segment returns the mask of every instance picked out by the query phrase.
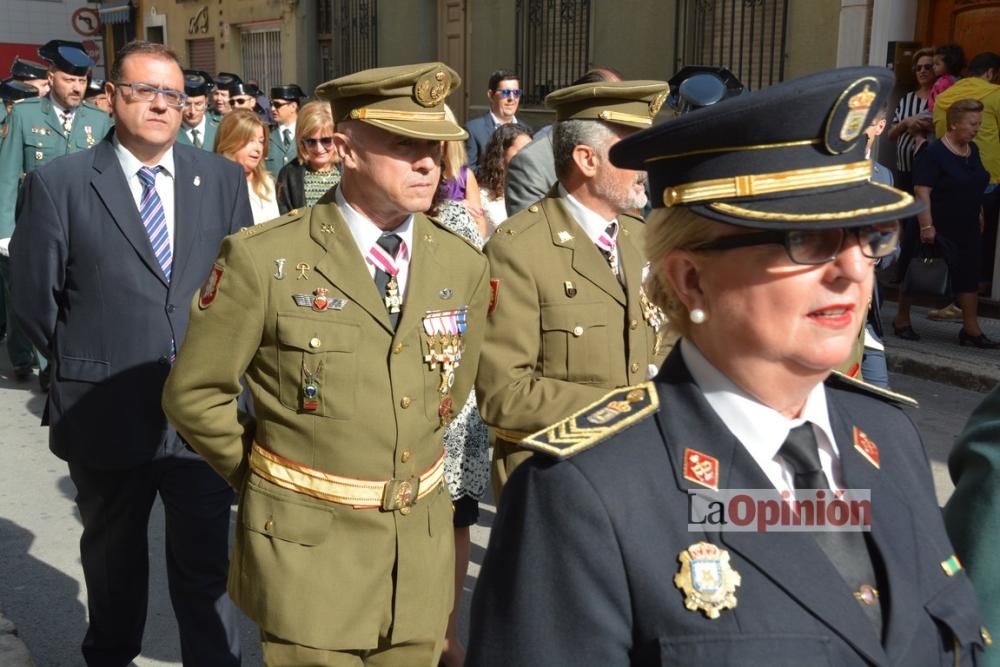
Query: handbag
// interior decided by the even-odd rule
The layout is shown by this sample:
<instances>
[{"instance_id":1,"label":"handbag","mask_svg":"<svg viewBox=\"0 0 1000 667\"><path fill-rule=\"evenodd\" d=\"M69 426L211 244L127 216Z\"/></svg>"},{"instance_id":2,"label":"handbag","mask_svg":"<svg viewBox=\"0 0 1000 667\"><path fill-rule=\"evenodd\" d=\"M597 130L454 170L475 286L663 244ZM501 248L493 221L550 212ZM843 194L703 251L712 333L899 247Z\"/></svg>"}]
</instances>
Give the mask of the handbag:
<instances>
[{"instance_id":1,"label":"handbag","mask_svg":"<svg viewBox=\"0 0 1000 667\"><path fill-rule=\"evenodd\" d=\"M951 297L950 278L946 256L948 250L939 238L934 244L920 244L921 248L917 256L913 257L909 262L901 288L903 293L907 294Z\"/></svg>"}]
</instances>

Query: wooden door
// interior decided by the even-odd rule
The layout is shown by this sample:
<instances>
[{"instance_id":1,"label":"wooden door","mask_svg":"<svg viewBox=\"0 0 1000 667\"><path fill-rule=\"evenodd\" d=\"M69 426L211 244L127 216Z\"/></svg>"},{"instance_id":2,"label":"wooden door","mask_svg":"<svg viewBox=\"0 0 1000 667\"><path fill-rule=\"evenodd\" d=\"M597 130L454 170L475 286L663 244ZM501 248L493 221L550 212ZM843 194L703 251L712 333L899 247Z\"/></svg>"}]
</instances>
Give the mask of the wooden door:
<instances>
[{"instance_id":1,"label":"wooden door","mask_svg":"<svg viewBox=\"0 0 1000 667\"><path fill-rule=\"evenodd\" d=\"M917 36L924 43L930 46L936 46L952 42L962 45L967 61L980 52L989 51L1000 53L1000 0L920 0L918 7L918 17Z\"/></svg>"},{"instance_id":2,"label":"wooden door","mask_svg":"<svg viewBox=\"0 0 1000 667\"><path fill-rule=\"evenodd\" d=\"M460 124L464 125L467 117L468 103L467 89L468 55L466 35L468 25L467 0L438 0L438 20L439 26L438 59L453 68L462 79L463 84L450 95L448 102Z\"/></svg>"}]
</instances>

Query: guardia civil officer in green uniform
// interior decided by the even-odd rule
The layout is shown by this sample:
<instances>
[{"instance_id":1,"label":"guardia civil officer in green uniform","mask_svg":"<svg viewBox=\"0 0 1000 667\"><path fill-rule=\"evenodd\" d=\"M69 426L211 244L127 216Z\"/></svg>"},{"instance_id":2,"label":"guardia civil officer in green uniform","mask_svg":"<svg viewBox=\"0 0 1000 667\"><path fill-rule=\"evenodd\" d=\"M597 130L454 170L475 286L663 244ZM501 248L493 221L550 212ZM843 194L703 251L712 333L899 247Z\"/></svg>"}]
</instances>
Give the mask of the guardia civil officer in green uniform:
<instances>
[{"instance_id":1,"label":"guardia civil officer in green uniform","mask_svg":"<svg viewBox=\"0 0 1000 667\"><path fill-rule=\"evenodd\" d=\"M512 469L531 454L517 446L518 439L583 407L613 388L633 384L653 376L667 349L659 333L663 314L645 298L642 288L646 267L642 249L643 223L630 213L646 205L645 172L620 169L609 162L608 151L616 142L642 128L648 128L667 95L668 85L660 80L586 83L555 91L546 98L546 105L557 110L552 139L558 184L551 194L503 223L485 248L491 267L493 298L477 389L483 419L496 429L493 470L495 489L505 483Z\"/></svg>"},{"instance_id":2,"label":"guardia civil officer in green uniform","mask_svg":"<svg viewBox=\"0 0 1000 667\"><path fill-rule=\"evenodd\" d=\"M25 59L17 56L11 66L10 77L34 87L38 90L39 96L44 96L49 92L48 65L31 60Z\"/></svg>"},{"instance_id":3,"label":"guardia civil officer in green uniform","mask_svg":"<svg viewBox=\"0 0 1000 667\"><path fill-rule=\"evenodd\" d=\"M297 148L295 139L297 115L301 102L305 95L299 86L295 83L270 88L271 110L275 123L271 125L268 151L265 166L275 179L285 165L297 158Z\"/></svg>"},{"instance_id":4,"label":"guardia civil officer in green uniform","mask_svg":"<svg viewBox=\"0 0 1000 667\"><path fill-rule=\"evenodd\" d=\"M177 142L190 145L212 152L219 123L219 119L207 112L210 96L215 87L212 78L207 72L195 70L184 70L185 86L185 92L188 97L182 115L182 124L177 136Z\"/></svg>"},{"instance_id":5,"label":"guardia civil officer in green uniform","mask_svg":"<svg viewBox=\"0 0 1000 667\"><path fill-rule=\"evenodd\" d=\"M444 117L444 101L461 79L443 63L428 63L363 71L320 85L317 97L330 101L336 114L335 144L341 158L342 182L317 204L226 239L210 278L192 307L191 324L163 396L165 412L190 444L240 492L239 517L229 583L231 597L260 627L266 664L436 666L453 598L453 510L443 478L442 430L469 394L477 368L490 292L487 261L480 251L425 215L438 185L443 141L461 140L466 132ZM243 377L253 396L256 426L244 427L236 412Z\"/></svg>"},{"instance_id":6,"label":"guardia civil officer in green uniform","mask_svg":"<svg viewBox=\"0 0 1000 667\"><path fill-rule=\"evenodd\" d=\"M468 667L559 665L726 667L936 667L977 665L991 636L981 625L973 587L946 534L921 437L903 408L913 400L830 371L849 356L871 298L875 260L896 250L900 220L924 208L907 193L872 182L863 131L895 83L891 72L881 67L857 67L821 72L730 99L629 136L610 150L614 165L648 170L655 209L647 219L646 246L651 262L648 295L663 308L680 337L654 380L614 392L521 442L538 453L518 468L504 491L472 603Z\"/></svg>"},{"instance_id":7,"label":"guardia civil officer in green uniform","mask_svg":"<svg viewBox=\"0 0 1000 667\"><path fill-rule=\"evenodd\" d=\"M110 116L83 100L89 71L93 64L79 43L53 40L39 48L39 55L50 63L48 78L50 90L46 96L22 101L14 107L7 121L7 135L0 147L0 272L9 288L9 269L8 246L14 230L17 195L22 176L38 167L66 154L91 148L105 136L111 126ZM31 374L35 356L30 344L9 316L7 347L17 377L26 378ZM47 377L43 369L40 381L43 389L47 387ZM38 362L44 368L46 362L40 356Z\"/></svg>"}]
</instances>

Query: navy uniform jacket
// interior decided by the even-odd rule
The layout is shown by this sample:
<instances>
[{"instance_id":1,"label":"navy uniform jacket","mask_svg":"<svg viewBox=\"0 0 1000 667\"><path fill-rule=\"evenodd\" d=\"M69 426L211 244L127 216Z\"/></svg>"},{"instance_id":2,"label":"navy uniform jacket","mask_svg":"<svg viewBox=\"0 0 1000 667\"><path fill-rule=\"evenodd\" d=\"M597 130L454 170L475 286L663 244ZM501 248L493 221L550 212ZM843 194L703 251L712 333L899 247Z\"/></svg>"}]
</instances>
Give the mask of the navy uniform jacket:
<instances>
[{"instance_id":1,"label":"navy uniform jacket","mask_svg":"<svg viewBox=\"0 0 1000 667\"><path fill-rule=\"evenodd\" d=\"M209 274L223 237L252 224L246 180L239 165L218 156L191 147L175 145L174 218L172 277L168 284L154 254L109 135L91 151L69 155L33 172L25 178L17 225L11 247L13 306L27 336L53 363L52 379L43 422L50 425L50 448L58 457L98 468L128 468L161 456L186 451L180 439L168 424L160 406L161 391L171 366L172 340L180 347L185 334L192 298Z\"/></svg>"},{"instance_id":2,"label":"navy uniform jacket","mask_svg":"<svg viewBox=\"0 0 1000 667\"><path fill-rule=\"evenodd\" d=\"M294 132L292 130L291 139L288 146L284 145L281 126L275 124L270 126L269 137L269 144L267 156L265 163L267 170L271 173L272 177L276 178L283 167L297 158L297 151Z\"/></svg>"},{"instance_id":3,"label":"navy uniform jacket","mask_svg":"<svg viewBox=\"0 0 1000 667\"><path fill-rule=\"evenodd\" d=\"M688 532L686 489L702 488L684 479L682 455L687 447L719 459L719 488L773 488L747 450L732 435L705 400L675 348L651 389L658 394L660 410L561 463L537 454L519 468L506 486L473 601L468 659L469 667L549 665L818 666L900 665L905 667L973 663L983 643L973 588L962 570L949 576L941 564L953 554L935 498L928 463L913 423L898 409L850 389L827 384L828 405L847 488L872 489L872 535L886 566L888 589L885 642L880 642L867 616L809 533ZM684 607L684 594L674 585L679 553L698 542L710 542L728 551L742 582L736 590L737 605L714 620ZM850 446L855 425L879 448L880 470Z\"/></svg>"},{"instance_id":4,"label":"navy uniform jacket","mask_svg":"<svg viewBox=\"0 0 1000 667\"><path fill-rule=\"evenodd\" d=\"M63 155L89 149L98 143L112 126L110 117L107 113L85 102L79 105L75 112L69 137L65 136L63 125L49 96L23 100L15 105L7 120L7 135L0 148L0 238L8 238L12 236L15 221L14 214L20 183L23 175Z\"/></svg>"}]
</instances>

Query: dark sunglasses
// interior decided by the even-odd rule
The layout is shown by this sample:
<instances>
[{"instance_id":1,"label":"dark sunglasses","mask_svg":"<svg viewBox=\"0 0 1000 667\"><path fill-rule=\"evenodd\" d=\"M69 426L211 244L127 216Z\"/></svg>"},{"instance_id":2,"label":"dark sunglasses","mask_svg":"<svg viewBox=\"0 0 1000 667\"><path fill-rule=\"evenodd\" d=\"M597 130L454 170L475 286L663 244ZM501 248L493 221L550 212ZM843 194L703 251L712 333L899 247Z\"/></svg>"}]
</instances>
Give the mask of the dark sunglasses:
<instances>
[{"instance_id":1,"label":"dark sunglasses","mask_svg":"<svg viewBox=\"0 0 1000 667\"><path fill-rule=\"evenodd\" d=\"M914 71L933 71L933 64L918 64L914 66Z\"/></svg>"},{"instance_id":2,"label":"dark sunglasses","mask_svg":"<svg viewBox=\"0 0 1000 667\"><path fill-rule=\"evenodd\" d=\"M236 105L247 105L251 104L255 102L254 98L248 97L234 97L230 99L231 104Z\"/></svg>"},{"instance_id":3,"label":"dark sunglasses","mask_svg":"<svg viewBox=\"0 0 1000 667\"><path fill-rule=\"evenodd\" d=\"M325 137L313 138L305 138L302 140L306 148L313 149L317 147L317 145L322 145L324 149L330 149L333 145L333 136L323 136Z\"/></svg>"},{"instance_id":4,"label":"dark sunglasses","mask_svg":"<svg viewBox=\"0 0 1000 667\"><path fill-rule=\"evenodd\" d=\"M520 98L522 93L521 89L499 89L494 92L505 98L508 98L512 96L515 98Z\"/></svg>"},{"instance_id":5,"label":"dark sunglasses","mask_svg":"<svg viewBox=\"0 0 1000 667\"><path fill-rule=\"evenodd\" d=\"M289 101L279 101L275 100L271 102L271 106L275 109L280 109L293 103Z\"/></svg>"},{"instance_id":6,"label":"dark sunglasses","mask_svg":"<svg viewBox=\"0 0 1000 667\"><path fill-rule=\"evenodd\" d=\"M770 244L783 245L789 258L793 263L803 265L819 265L834 261L843 248L850 234L858 238L863 256L874 259L888 256L896 248L899 236L899 222L891 222L853 228L838 228L802 231L769 231L723 237L697 246L693 250L716 251Z\"/></svg>"}]
</instances>

